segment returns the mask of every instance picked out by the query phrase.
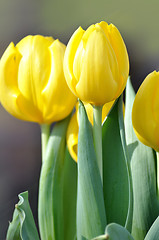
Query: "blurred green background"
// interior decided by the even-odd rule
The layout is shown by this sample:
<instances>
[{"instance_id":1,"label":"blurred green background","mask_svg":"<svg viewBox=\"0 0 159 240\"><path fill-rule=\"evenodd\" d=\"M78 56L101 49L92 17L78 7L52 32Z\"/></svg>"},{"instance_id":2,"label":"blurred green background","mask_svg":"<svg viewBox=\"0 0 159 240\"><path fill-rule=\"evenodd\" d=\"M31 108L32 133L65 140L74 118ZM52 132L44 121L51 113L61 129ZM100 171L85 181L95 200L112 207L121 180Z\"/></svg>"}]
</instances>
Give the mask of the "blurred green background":
<instances>
[{"instance_id":1,"label":"blurred green background","mask_svg":"<svg viewBox=\"0 0 159 240\"><path fill-rule=\"evenodd\" d=\"M159 62L159 0L135 0L131 1L127 0L82 0L80 1L72 0L0 0L0 57L12 40L15 44L23 37L30 34L36 34L49 35L59 39L66 44L72 34L80 24L85 29L91 24L104 20L117 26L125 41L128 51L130 59L130 75L135 89L137 89L147 74L154 70L158 70ZM23 122L12 117L0 106L0 239L4 240L9 221L12 219L12 215L15 203L18 201L17 194L25 190L29 190L31 204L35 218L37 218L37 191L40 168L41 161L40 150L40 127L36 124Z\"/></svg>"}]
</instances>

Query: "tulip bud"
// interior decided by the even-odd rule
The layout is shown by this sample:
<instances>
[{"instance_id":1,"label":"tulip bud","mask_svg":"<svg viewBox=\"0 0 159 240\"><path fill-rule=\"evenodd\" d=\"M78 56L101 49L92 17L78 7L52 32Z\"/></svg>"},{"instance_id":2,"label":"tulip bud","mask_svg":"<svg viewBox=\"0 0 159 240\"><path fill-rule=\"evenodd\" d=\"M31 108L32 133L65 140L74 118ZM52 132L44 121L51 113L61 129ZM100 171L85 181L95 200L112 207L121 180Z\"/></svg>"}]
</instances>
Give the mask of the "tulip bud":
<instances>
[{"instance_id":1,"label":"tulip bud","mask_svg":"<svg viewBox=\"0 0 159 240\"><path fill-rule=\"evenodd\" d=\"M134 129L135 132L139 140L144 144L150 147L151 147L157 151L159 151L159 72L154 71L147 76L140 87L136 95L133 106L132 115L132 121Z\"/></svg>"},{"instance_id":2,"label":"tulip bud","mask_svg":"<svg viewBox=\"0 0 159 240\"><path fill-rule=\"evenodd\" d=\"M71 38L66 49L64 60L64 71L67 83L71 90L78 98L84 102L90 103L97 106L103 105L108 102L112 101L118 98L124 90L128 76L129 70L129 61L127 51L123 40L119 32L115 26L111 24L109 25L105 22L101 22L94 25L91 25L85 32L81 27L77 29Z\"/></svg>"},{"instance_id":3,"label":"tulip bud","mask_svg":"<svg viewBox=\"0 0 159 240\"><path fill-rule=\"evenodd\" d=\"M70 121L67 132L67 143L68 149L70 153L70 154L75 161L77 161L77 151L78 139L79 121L79 117L78 106L79 104L77 102L76 107L76 111L73 115ZM107 103L103 106L102 113L102 121L103 123L105 119L108 114L114 103L114 101ZM87 115L88 113L88 118L92 125L93 125L93 108L91 104L85 103L87 104L84 104L86 109Z\"/></svg>"},{"instance_id":4,"label":"tulip bud","mask_svg":"<svg viewBox=\"0 0 159 240\"><path fill-rule=\"evenodd\" d=\"M14 116L22 120L37 122L41 124L44 123L49 123L63 119L71 112L76 101L76 99L67 86L63 71L63 61L65 50L65 46L61 42L50 37L45 37L38 35L36 36L28 36L21 40L15 47L13 43L9 45L2 57L0 64L0 99L2 104L7 111Z\"/></svg>"}]
</instances>

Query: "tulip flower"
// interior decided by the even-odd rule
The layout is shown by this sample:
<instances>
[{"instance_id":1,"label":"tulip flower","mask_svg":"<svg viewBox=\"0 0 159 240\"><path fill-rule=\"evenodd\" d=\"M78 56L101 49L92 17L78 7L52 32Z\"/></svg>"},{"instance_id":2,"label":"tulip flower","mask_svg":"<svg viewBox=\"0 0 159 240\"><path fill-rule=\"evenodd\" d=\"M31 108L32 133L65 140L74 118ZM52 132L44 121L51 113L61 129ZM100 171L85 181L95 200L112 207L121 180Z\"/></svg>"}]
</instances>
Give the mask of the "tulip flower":
<instances>
[{"instance_id":1,"label":"tulip flower","mask_svg":"<svg viewBox=\"0 0 159 240\"><path fill-rule=\"evenodd\" d=\"M77 152L78 138L79 122L78 105L79 105L77 102L76 107L76 111L73 115L70 121L67 132L67 143L68 149L72 158L77 162ZM103 123L105 119L108 114L114 103L114 101L107 103L103 106L102 113L102 121ZM87 115L88 113L88 118L91 124L93 125L93 108L91 104L85 103L87 104L84 104L86 109Z\"/></svg>"},{"instance_id":2,"label":"tulip flower","mask_svg":"<svg viewBox=\"0 0 159 240\"><path fill-rule=\"evenodd\" d=\"M144 144L150 147L151 147L157 151L159 151L159 72L154 71L147 76L142 84L139 89L136 95L133 106L132 115L132 121L135 132L139 140Z\"/></svg>"},{"instance_id":3,"label":"tulip flower","mask_svg":"<svg viewBox=\"0 0 159 240\"><path fill-rule=\"evenodd\" d=\"M0 64L0 99L2 104L7 111L14 116L22 120L31 121L41 124L50 124L51 122L58 121L66 117L71 112L76 101L76 98L69 89L64 76L63 67L63 61L65 50L65 45L58 40L54 40L53 38L38 35L36 36L28 36L23 39L15 46L12 42L8 47L2 57Z\"/></svg>"},{"instance_id":4,"label":"tulip flower","mask_svg":"<svg viewBox=\"0 0 159 240\"><path fill-rule=\"evenodd\" d=\"M64 59L64 71L67 83L71 90L78 98L84 102L90 103L96 106L101 106L108 102L112 101L118 98L124 90L128 76L129 70L129 61L127 52L126 47L122 38L117 28L112 24L109 25L105 22L101 22L94 25L92 25L85 31L80 27L77 29L71 38L67 46Z\"/></svg>"}]
</instances>

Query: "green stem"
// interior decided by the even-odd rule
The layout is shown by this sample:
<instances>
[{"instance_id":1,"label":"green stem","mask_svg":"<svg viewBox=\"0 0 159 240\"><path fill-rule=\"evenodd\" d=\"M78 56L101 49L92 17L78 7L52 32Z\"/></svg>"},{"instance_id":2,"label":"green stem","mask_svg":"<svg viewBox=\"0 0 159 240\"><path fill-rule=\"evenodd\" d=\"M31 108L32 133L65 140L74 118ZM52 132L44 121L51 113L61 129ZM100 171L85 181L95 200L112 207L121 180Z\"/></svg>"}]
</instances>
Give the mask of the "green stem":
<instances>
[{"instance_id":1,"label":"green stem","mask_svg":"<svg viewBox=\"0 0 159 240\"><path fill-rule=\"evenodd\" d=\"M159 199L159 152L156 152L157 156L157 195Z\"/></svg>"},{"instance_id":2,"label":"green stem","mask_svg":"<svg viewBox=\"0 0 159 240\"><path fill-rule=\"evenodd\" d=\"M102 106L93 106L93 134L95 149L96 154L97 158L97 162L99 169L100 174L102 182L103 182L103 164L102 147Z\"/></svg>"},{"instance_id":3,"label":"green stem","mask_svg":"<svg viewBox=\"0 0 159 240\"><path fill-rule=\"evenodd\" d=\"M48 140L50 133L50 124L42 124L40 125L41 129L41 142L42 156L42 162L44 162L45 153Z\"/></svg>"}]
</instances>

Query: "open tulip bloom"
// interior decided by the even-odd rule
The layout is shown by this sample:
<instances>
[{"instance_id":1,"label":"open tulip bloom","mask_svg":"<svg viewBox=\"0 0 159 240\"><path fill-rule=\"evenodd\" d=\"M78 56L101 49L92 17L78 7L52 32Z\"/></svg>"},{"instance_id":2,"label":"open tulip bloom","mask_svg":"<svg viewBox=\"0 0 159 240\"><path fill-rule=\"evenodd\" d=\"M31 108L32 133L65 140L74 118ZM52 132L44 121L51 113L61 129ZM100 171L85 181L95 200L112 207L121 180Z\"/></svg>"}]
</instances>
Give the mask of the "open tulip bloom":
<instances>
[{"instance_id":1,"label":"open tulip bloom","mask_svg":"<svg viewBox=\"0 0 159 240\"><path fill-rule=\"evenodd\" d=\"M159 72L150 73L143 83L136 96L129 77L129 60L126 47L121 35L118 30L113 24L108 25L105 21L90 26L85 32L81 27L77 29L66 46L59 41L51 37L35 36L27 36L16 45L11 43L3 54L0 63L0 101L4 108L12 115L20 120L36 122L41 126L42 161L39 184L38 207L38 225L36 227L28 199L28 192L19 193L19 201L15 207L12 220L9 224L6 240L101 240L159 240L159 176L159 154L155 153L159 151ZM125 101L123 115L123 92L126 86Z\"/></svg>"}]
</instances>

